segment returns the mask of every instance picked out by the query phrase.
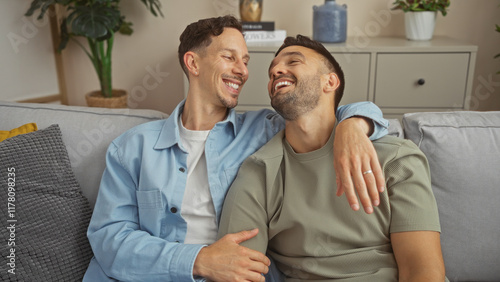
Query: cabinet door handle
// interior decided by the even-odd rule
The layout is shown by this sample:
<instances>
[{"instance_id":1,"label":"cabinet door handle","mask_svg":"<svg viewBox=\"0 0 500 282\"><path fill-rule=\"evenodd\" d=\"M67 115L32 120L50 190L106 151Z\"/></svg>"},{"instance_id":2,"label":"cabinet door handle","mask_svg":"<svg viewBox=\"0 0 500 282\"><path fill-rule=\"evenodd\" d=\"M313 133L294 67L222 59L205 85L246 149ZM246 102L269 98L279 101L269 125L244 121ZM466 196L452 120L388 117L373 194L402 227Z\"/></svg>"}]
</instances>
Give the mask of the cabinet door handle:
<instances>
[{"instance_id":1,"label":"cabinet door handle","mask_svg":"<svg viewBox=\"0 0 500 282\"><path fill-rule=\"evenodd\" d=\"M418 80L417 83L419 85L424 85L425 83L425 79L422 78Z\"/></svg>"}]
</instances>

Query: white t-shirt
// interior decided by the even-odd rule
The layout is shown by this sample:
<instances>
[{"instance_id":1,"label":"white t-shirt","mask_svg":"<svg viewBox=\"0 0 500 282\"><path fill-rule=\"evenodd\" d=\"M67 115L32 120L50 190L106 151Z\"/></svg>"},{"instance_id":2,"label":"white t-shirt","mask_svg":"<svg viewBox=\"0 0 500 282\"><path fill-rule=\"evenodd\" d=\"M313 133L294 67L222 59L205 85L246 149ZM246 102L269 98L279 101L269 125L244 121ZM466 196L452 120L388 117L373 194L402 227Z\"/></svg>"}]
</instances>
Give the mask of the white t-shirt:
<instances>
[{"instance_id":1,"label":"white t-shirt","mask_svg":"<svg viewBox=\"0 0 500 282\"><path fill-rule=\"evenodd\" d=\"M181 115L178 120L180 131L180 136L182 147L188 152L187 163L187 180L181 210L181 215L187 223L187 232L184 244L211 244L216 241L217 231L216 214L212 198L209 189L207 167L205 155L205 146L206 140L210 131L195 131L186 129L182 123Z\"/></svg>"}]
</instances>

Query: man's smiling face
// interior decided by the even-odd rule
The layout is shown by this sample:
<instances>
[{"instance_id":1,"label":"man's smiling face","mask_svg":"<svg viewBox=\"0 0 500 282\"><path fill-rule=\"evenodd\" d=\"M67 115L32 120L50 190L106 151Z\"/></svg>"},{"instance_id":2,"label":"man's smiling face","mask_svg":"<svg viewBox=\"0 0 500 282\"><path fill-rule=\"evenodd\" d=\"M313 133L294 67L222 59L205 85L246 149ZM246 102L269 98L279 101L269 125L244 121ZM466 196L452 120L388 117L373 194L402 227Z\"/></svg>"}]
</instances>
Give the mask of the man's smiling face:
<instances>
[{"instance_id":1,"label":"man's smiling face","mask_svg":"<svg viewBox=\"0 0 500 282\"><path fill-rule=\"evenodd\" d=\"M206 87L207 94L217 99L216 103L218 103L227 108L233 108L237 105L239 95L244 84L248 78L248 71L247 66L249 59L247 47L242 34L237 30L233 28L225 28L223 33L217 37L213 37L211 44L199 53L200 57L200 78Z\"/></svg>"},{"instance_id":2,"label":"man's smiling face","mask_svg":"<svg viewBox=\"0 0 500 282\"><path fill-rule=\"evenodd\" d=\"M295 120L302 114L309 112L317 106L321 92L321 84L320 71L324 66L321 55L310 49L300 46L291 46L284 49L275 57L270 66L269 71L270 80L268 84L268 89L271 100L271 104L275 110L283 116L287 120Z\"/></svg>"}]
</instances>

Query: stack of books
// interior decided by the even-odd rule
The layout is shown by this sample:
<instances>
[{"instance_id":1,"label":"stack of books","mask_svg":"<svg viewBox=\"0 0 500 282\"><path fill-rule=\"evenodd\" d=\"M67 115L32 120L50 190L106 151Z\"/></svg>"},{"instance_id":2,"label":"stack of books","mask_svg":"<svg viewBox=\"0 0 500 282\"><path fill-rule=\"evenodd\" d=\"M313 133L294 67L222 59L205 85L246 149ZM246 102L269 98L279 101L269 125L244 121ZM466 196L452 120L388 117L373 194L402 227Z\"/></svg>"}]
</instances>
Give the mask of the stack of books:
<instances>
[{"instance_id":1,"label":"stack of books","mask_svg":"<svg viewBox=\"0 0 500 282\"><path fill-rule=\"evenodd\" d=\"M286 30L275 30L275 23L270 21L265 21L263 22L242 22L243 33L246 42L282 42L286 37Z\"/></svg>"}]
</instances>

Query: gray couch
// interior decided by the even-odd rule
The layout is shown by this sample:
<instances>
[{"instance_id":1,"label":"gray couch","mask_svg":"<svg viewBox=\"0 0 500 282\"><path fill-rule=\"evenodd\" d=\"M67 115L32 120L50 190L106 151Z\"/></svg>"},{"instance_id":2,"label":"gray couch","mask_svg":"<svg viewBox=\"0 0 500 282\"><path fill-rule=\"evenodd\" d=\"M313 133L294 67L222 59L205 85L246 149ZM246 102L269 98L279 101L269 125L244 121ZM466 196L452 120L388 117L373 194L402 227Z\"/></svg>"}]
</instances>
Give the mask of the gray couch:
<instances>
[{"instance_id":1,"label":"gray couch","mask_svg":"<svg viewBox=\"0 0 500 282\"><path fill-rule=\"evenodd\" d=\"M441 239L447 274L450 281L500 281L500 208L500 112L444 112L442 113L414 113L405 115L401 124L398 120L390 120L390 134L410 139L418 145L429 159L434 192L438 203L442 230ZM149 121L168 117L159 111L128 109L114 110L95 108L41 104L23 104L0 102L0 130L9 130L30 122L36 122L40 131L52 124L58 124L66 147L75 177L90 208L94 205L105 160L105 152L111 140L133 126ZM5 277L5 266L0 266L1 278ZM78 276L87 267L84 265L79 268ZM26 258L18 257L19 262ZM7 254L2 253L2 257L6 258Z\"/></svg>"}]
</instances>

